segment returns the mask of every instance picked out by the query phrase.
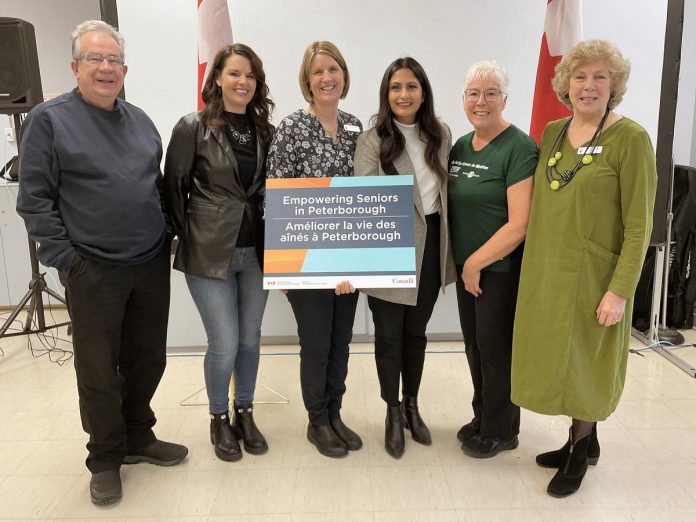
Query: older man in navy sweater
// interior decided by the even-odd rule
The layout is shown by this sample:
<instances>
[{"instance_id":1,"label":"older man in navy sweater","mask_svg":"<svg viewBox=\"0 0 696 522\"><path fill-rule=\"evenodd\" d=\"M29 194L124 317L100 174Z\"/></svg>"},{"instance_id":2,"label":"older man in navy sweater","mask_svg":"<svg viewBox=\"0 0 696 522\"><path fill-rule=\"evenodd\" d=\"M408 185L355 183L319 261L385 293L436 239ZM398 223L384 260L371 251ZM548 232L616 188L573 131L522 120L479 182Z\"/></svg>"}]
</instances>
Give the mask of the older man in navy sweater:
<instances>
[{"instance_id":1,"label":"older man in navy sweater","mask_svg":"<svg viewBox=\"0 0 696 522\"><path fill-rule=\"evenodd\" d=\"M169 298L169 241L159 193L162 146L156 127L142 110L118 98L125 76L123 40L116 30L102 21L86 21L73 31L72 69L77 81L77 89L35 107L28 115L23 128L20 155L20 186L17 209L23 218L30 237L38 243L38 256L43 264L57 268L64 285L73 328L74 352L82 425L89 436L87 466L91 472L90 491L92 501L100 506L121 499L120 464L144 462L174 466L186 457L187 447L158 440L152 430L156 420L149 404L164 371Z\"/></svg>"}]
</instances>

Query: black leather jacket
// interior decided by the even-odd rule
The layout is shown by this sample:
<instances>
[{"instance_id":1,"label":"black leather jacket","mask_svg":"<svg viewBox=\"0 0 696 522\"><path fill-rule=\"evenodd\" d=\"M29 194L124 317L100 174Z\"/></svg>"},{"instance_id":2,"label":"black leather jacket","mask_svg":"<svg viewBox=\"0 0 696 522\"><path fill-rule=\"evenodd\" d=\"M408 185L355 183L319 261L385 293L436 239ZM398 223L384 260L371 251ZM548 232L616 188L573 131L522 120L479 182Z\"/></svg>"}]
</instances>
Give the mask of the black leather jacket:
<instances>
[{"instance_id":1,"label":"black leather jacket","mask_svg":"<svg viewBox=\"0 0 696 522\"><path fill-rule=\"evenodd\" d=\"M265 190L265 168L267 144L261 142L261 135L257 128L257 163L254 181L246 192L239 179L238 165L231 145L223 129L210 128L202 122L198 113L192 113L181 118L173 129L166 156L164 171L164 187L167 205L174 232L180 239L174 262L174 268L191 275L221 279L227 278L230 262L233 256L243 215L245 211L254 231L257 256L263 268L263 206Z\"/></svg>"}]
</instances>

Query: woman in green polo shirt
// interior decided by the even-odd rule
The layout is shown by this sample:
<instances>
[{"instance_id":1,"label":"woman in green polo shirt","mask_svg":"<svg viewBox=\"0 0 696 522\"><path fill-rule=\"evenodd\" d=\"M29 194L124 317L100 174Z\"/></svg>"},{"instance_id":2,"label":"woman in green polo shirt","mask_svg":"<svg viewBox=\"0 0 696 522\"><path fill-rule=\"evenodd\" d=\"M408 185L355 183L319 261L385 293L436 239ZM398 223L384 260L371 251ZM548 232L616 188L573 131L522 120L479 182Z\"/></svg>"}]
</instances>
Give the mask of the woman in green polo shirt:
<instances>
[{"instance_id":1,"label":"woman in green polo shirt","mask_svg":"<svg viewBox=\"0 0 696 522\"><path fill-rule=\"evenodd\" d=\"M459 314L474 390L472 402L474 419L462 427L457 434L465 454L477 458L488 458L517 447L521 410L510 401L510 376L513 326L522 252L531 202L534 171L538 157L536 145L530 137L501 117L507 101L509 81L504 69L493 60L475 63L468 71L463 92L463 109L475 130L458 139L449 155L449 220L458 278L456 282Z\"/></svg>"}]
</instances>

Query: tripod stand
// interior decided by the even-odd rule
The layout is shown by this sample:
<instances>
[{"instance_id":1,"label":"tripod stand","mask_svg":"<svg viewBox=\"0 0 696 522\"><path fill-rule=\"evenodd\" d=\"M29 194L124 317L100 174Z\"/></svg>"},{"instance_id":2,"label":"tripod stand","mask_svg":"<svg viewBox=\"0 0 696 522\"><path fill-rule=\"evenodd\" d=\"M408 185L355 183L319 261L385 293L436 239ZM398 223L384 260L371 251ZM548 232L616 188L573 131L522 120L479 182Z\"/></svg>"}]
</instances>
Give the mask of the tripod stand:
<instances>
[{"instance_id":1,"label":"tripod stand","mask_svg":"<svg viewBox=\"0 0 696 522\"><path fill-rule=\"evenodd\" d=\"M63 326L70 325L69 321L46 326L44 310L43 292L66 305L65 299L48 287L44 277L45 273L40 273L36 243L29 237L29 254L31 266L31 279L29 283L29 289L0 328L0 338L39 333L43 333L47 330ZM23 310L29 302L27 319L21 332L6 333L16 318ZM18 152L20 147L20 138L21 122L19 114L14 114L15 131L17 138L17 146Z\"/></svg>"}]
</instances>

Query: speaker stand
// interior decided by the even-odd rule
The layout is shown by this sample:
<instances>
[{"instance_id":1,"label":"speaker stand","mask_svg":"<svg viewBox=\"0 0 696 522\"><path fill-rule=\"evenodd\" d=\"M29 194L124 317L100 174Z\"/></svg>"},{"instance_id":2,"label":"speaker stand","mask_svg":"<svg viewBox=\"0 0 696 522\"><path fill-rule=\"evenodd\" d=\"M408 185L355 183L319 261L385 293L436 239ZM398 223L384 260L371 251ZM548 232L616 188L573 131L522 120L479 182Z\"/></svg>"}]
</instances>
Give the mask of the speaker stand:
<instances>
[{"instance_id":1,"label":"speaker stand","mask_svg":"<svg viewBox=\"0 0 696 522\"><path fill-rule=\"evenodd\" d=\"M43 295L44 293L62 303L67 304L64 298L49 288L45 280L44 273L39 272L39 266L36 243L29 237L29 255L31 267L31 279L29 283L29 289L0 328L0 338L42 333L52 329L71 325L69 321L46 326L44 310ZM29 307L25 323L21 332L6 333L7 331L20 313L24 310L28 302ZM19 154L20 146L21 122L19 114L14 114L15 130L17 141L17 149ZM70 327L67 332L70 333Z\"/></svg>"},{"instance_id":2,"label":"speaker stand","mask_svg":"<svg viewBox=\"0 0 696 522\"><path fill-rule=\"evenodd\" d=\"M14 309L0 329L0 338L42 333L46 332L47 330L71 325L70 321L58 323L52 325L46 326L44 309L43 296L44 292L51 297L66 305L65 299L48 287L43 273L39 273L39 266L36 251L36 244L33 240L29 239L29 248L32 271L32 277L29 283L29 289ZM20 313L23 311L28 302L29 306L26 320L23 329L19 332L7 333L7 331Z\"/></svg>"}]
</instances>

